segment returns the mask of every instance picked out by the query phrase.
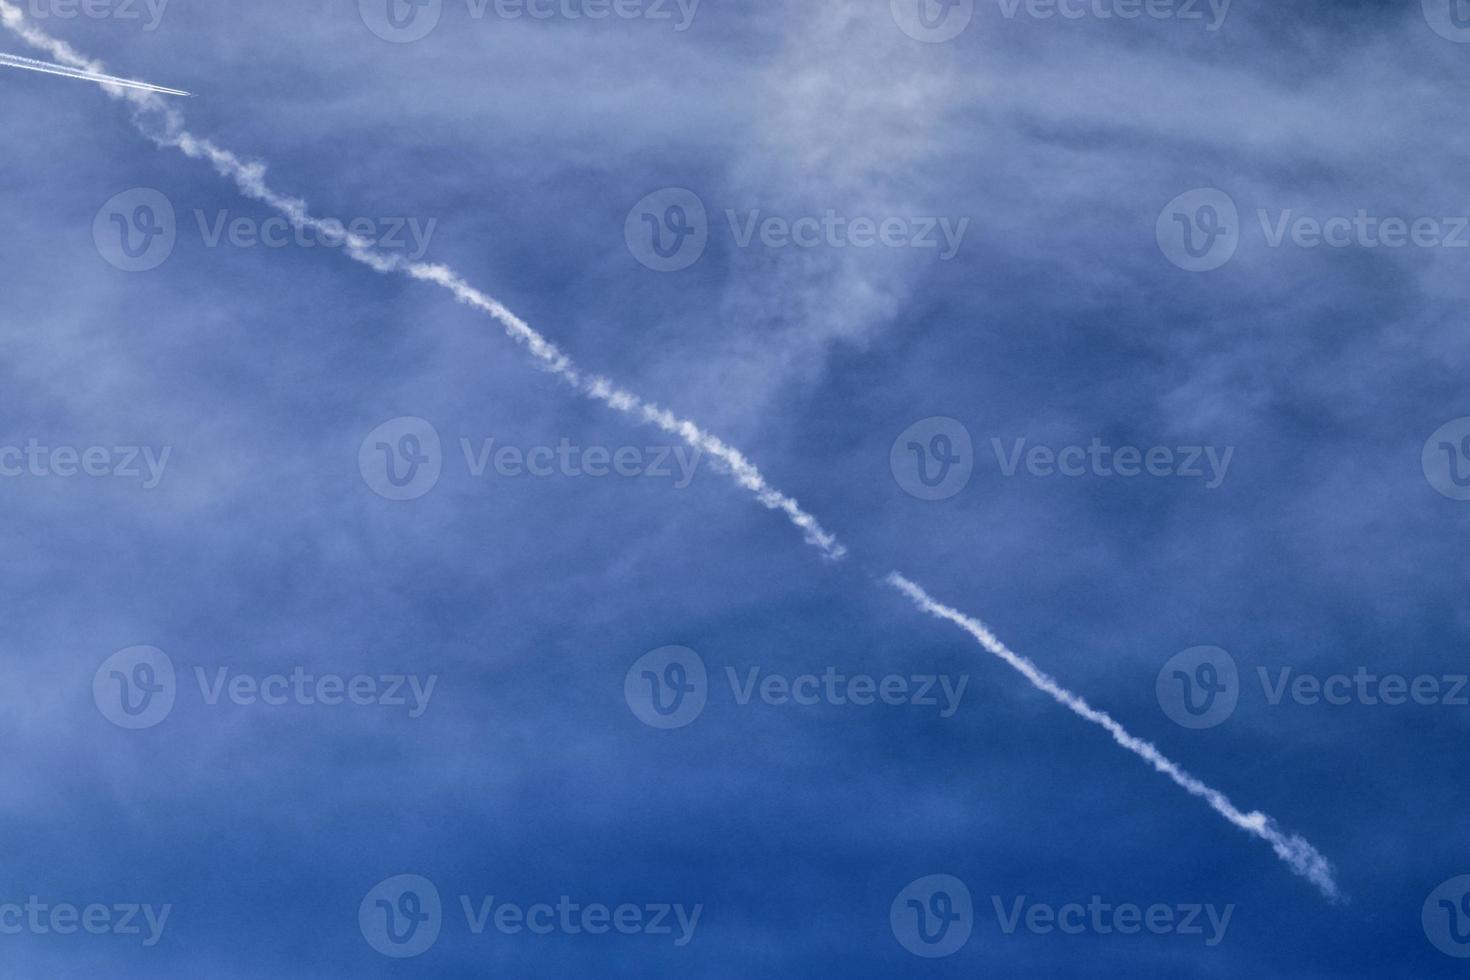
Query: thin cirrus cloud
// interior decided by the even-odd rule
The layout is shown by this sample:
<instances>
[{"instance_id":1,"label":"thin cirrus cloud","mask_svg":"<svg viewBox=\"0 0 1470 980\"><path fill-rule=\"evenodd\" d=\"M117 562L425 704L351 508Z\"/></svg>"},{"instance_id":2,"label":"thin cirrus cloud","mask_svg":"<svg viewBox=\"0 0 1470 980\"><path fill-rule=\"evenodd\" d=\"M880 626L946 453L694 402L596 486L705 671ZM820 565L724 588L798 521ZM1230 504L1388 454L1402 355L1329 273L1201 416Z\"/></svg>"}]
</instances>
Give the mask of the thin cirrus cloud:
<instances>
[{"instance_id":1,"label":"thin cirrus cloud","mask_svg":"<svg viewBox=\"0 0 1470 980\"><path fill-rule=\"evenodd\" d=\"M743 454L689 420L682 419L599 376L585 373L550 341L498 301L472 286L448 266L415 262L376 251L370 242L348 235L345 252L353 259L383 274L398 274L440 286L461 302L494 317L512 338L529 350L537 365L566 381L585 396L656 427L721 461L735 481L766 507L782 513L825 558L841 561L848 549L794 499L776 490ZM1107 730L1118 744L1147 762L1193 796L1203 799L1231 824L1263 840L1297 874L1309 880L1330 900L1342 899L1330 862L1302 837L1281 831L1275 821L1263 812L1242 812L1223 794L1198 780L1103 712L1098 711L1000 642L981 622L940 603L911 580L893 572L883 582L912 600L922 612L955 624L1036 687L1084 719ZM279 211L297 226L322 230L321 220L312 216L305 201L278 193L265 182L263 164L250 163L185 129L182 114L160 98L153 87L106 86L109 96L125 98L140 112L135 120L141 131L161 147L177 148L191 158L208 161L244 194ZM101 64L84 57L71 46L29 25L18 7L0 0L0 22L27 42L83 74L106 77Z\"/></svg>"}]
</instances>

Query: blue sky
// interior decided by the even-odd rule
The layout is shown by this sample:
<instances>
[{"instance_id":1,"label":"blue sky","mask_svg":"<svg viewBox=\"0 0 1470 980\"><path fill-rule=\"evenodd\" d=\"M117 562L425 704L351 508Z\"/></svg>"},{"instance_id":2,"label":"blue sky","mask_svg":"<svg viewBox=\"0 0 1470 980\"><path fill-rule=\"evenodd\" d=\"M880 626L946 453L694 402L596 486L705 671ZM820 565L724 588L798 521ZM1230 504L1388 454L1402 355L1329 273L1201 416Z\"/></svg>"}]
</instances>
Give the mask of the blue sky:
<instances>
[{"instance_id":1,"label":"blue sky","mask_svg":"<svg viewBox=\"0 0 1470 980\"><path fill-rule=\"evenodd\" d=\"M1066 4L1075 20L987 0L948 11L951 40L918 40L903 2L704 3L640 17L513 19L448 0L429 34L402 44L378 36L372 0L104 6L89 18L54 0L24 0L28 20L123 75L198 93L179 103L191 132L267 165L271 185L344 222L420 229L399 251L452 267L594 371L728 440L851 549L834 563L703 456L680 478L675 438L586 398L531 361L492 320L426 284L374 273L333 247L248 244L273 215L207 166L141 137L125 106L86 83L11 70L0 77L0 356L5 642L0 664L0 834L9 861L0 894L0 964L19 977L1452 976L1463 917L1466 707L1449 695L1464 667L1467 503L1453 479L1470 466L1466 372L1462 89L1470 62L1447 6L1233 2L1223 16L1097 17L1120 4ZM1261 809L1331 859L1347 901L1334 904L1245 834L881 582L898 568L1247 810ZM507 903L700 908L692 936L473 930L463 907ZM1022 904L1232 908L1224 933L1007 930L999 912ZM1231 452L1219 477L1124 475L1088 463L1075 477L1009 458L1021 446L1059 453L1095 442L1113 449ZM1238 706L1209 728L1176 724L1171 658L1201 646L1227 651ZM403 874L431 881L442 902L437 940L412 957L373 931L381 885ZM674 645L705 668L704 708L680 728L647 723L642 657ZM821 675L904 678L904 704L788 703L739 692L748 677ZM968 939L944 956L905 929L906 888L936 874L962 882L972 898ZM160 935L5 929L32 895L45 905L170 907ZM1285 670L1319 681L1360 673L1436 679L1431 704L1270 694ZM967 434L969 480L939 500L920 499L902 432ZM109 657L152 647L175 669L171 709L136 729L108 698L139 661ZM704 250L677 271L658 271L638 228L672 229L668 188L684 189L703 208ZM263 703L250 685L298 672L373 684L367 704ZM164 200L173 247L148 271L128 271L109 230ZM1205 236L1204 188L1233 207L1209 272L1181 269L1176 224ZM435 480L397 501L379 454L406 468L428 429ZM806 247L742 229L830 214L846 223ZM98 476L61 457L8 471L30 443L94 453ZM908 699L929 678L965 684L952 713ZM852 219L894 222L894 245L861 245ZM1397 219L1420 240L1385 246ZM417 716L410 685L435 678ZM42 57L8 33L0 50Z\"/></svg>"}]
</instances>

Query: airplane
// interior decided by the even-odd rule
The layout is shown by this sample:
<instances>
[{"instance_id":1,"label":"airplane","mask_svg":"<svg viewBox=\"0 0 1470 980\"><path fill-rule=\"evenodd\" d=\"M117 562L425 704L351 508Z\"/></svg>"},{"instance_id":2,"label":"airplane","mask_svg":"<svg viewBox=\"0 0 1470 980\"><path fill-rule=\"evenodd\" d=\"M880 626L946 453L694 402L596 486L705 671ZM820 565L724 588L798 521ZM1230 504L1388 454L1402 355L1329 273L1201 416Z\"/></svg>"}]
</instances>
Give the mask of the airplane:
<instances>
[{"instance_id":1,"label":"airplane","mask_svg":"<svg viewBox=\"0 0 1470 980\"><path fill-rule=\"evenodd\" d=\"M94 82L102 84L166 95L193 98L193 94L180 90L45 62L10 54L0 53L0 67L8 67Z\"/></svg>"}]
</instances>

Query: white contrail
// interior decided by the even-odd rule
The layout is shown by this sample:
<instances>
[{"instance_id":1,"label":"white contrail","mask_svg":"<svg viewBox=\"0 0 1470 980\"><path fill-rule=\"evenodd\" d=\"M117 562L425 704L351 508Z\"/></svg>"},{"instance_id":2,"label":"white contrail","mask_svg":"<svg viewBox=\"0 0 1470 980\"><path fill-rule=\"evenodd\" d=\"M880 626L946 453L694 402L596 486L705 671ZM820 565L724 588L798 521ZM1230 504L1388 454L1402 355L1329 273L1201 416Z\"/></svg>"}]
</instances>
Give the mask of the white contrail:
<instances>
[{"instance_id":1,"label":"white contrail","mask_svg":"<svg viewBox=\"0 0 1470 980\"><path fill-rule=\"evenodd\" d=\"M1081 697L1065 689L1028 659L1011 651L981 622L935 600L921 587L895 571L886 578L887 583L909 597L919 609L939 619L952 622L971 635L980 645L1024 676L1033 686L1047 694L1077 715L1109 732L1117 743L1146 761L1189 793L1204 800L1231 823L1271 844L1277 855L1297 873L1311 880L1328 899L1337 900L1342 897L1334 879L1331 863L1301 836L1283 834L1269 815L1256 811L1244 814L1225 795L1203 783L1161 754L1153 744L1134 736L1108 714L1093 708Z\"/></svg>"},{"instance_id":2,"label":"white contrail","mask_svg":"<svg viewBox=\"0 0 1470 980\"><path fill-rule=\"evenodd\" d=\"M447 266L415 262L376 251L371 242L311 216L305 201L280 194L264 183L265 166L248 162L184 129L182 114L151 92L106 89L110 97L126 99L136 107L135 125L159 146L177 148L193 159L208 160L220 174L232 180L244 195L278 210L296 226L344 237L347 255L381 273L397 273L442 287L464 303L482 311L499 321L509 336L529 350L538 364L592 399L654 425L724 463L738 483L766 507L782 512L826 558L842 559L847 549L791 498L776 490L744 455L691 422L678 417L599 376L584 374L550 341L499 302L475 288ZM1203 798L1228 821L1271 844L1277 855L1299 874L1311 880L1330 899L1340 899L1330 863L1303 838L1282 833L1268 814L1240 812L1224 795L1189 775L1147 743L1129 734L1120 724L1062 687L1026 659L1008 650L982 623L937 602L911 581L893 572L886 582L911 598L925 612L961 626L992 653L1009 663L1034 685L1083 718L1106 729L1119 744L1149 762L1192 795ZM103 66L85 58L66 44L28 25L20 10L6 0L0 0L0 22L30 44L79 69L100 74Z\"/></svg>"},{"instance_id":3,"label":"white contrail","mask_svg":"<svg viewBox=\"0 0 1470 980\"><path fill-rule=\"evenodd\" d=\"M91 72L4 53L0 53L0 67L8 67L98 83L123 88L170 95L189 97L190 93L180 90L114 76Z\"/></svg>"},{"instance_id":4,"label":"white contrail","mask_svg":"<svg viewBox=\"0 0 1470 980\"><path fill-rule=\"evenodd\" d=\"M240 160L236 155L186 131L181 113L149 92L108 92L126 98L139 110L134 119L144 134L161 146L177 148L192 158L209 160L220 174L233 180L242 193L283 213L297 228L307 228L345 238L347 255L381 273L395 272L445 288L460 301L493 316L513 339L527 347L540 365L565 380L584 395L654 425L724 464L741 487L751 492L762 505L782 513L829 559L842 559L847 549L794 499L776 490L741 452L693 423L614 385L608 378L585 374L551 342L492 297L481 292L448 267L412 261L375 251L372 242L325 225L309 213L306 202L277 193L264 182L265 166ZM5 0L0 0L0 22L31 44L84 71L100 74L102 66L26 23L20 10ZM153 128L152 122L162 123L162 129Z\"/></svg>"}]
</instances>

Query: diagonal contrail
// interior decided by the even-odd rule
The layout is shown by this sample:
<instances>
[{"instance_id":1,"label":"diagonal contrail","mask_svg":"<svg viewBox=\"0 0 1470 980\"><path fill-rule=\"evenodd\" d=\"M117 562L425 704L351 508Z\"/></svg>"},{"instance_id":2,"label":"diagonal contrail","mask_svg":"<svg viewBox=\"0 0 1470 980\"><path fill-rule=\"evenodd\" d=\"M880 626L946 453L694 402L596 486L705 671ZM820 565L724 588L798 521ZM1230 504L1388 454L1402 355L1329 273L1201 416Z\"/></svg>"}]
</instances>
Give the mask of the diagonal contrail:
<instances>
[{"instance_id":1,"label":"diagonal contrail","mask_svg":"<svg viewBox=\"0 0 1470 980\"><path fill-rule=\"evenodd\" d=\"M1028 659L1010 650L981 622L935 600L921 587L895 571L885 581L911 599L920 610L934 617L955 624L975 639L981 646L1020 673L1034 686L1082 718L1106 730L1119 745L1138 756L1192 795L1203 799L1229 822L1271 844L1277 855L1297 873L1309 879L1330 899L1341 899L1330 862L1302 837L1283 833L1268 815L1257 811L1248 814L1241 811L1222 793L1201 782L1159 752L1153 744L1134 736L1108 714L1093 708L1081 697L1065 689Z\"/></svg>"},{"instance_id":2,"label":"diagonal contrail","mask_svg":"<svg viewBox=\"0 0 1470 980\"><path fill-rule=\"evenodd\" d=\"M395 273L442 287L460 301L486 313L499 322L510 337L527 348L539 366L561 378L584 395L655 426L721 461L736 481L766 507L782 512L827 559L844 558L847 549L791 498L776 490L743 454L690 421L682 419L599 376L584 374L557 346L492 297L475 288L448 266L420 263L377 251L370 241L348 233L345 245L348 256L380 273ZM1009 650L980 622L934 600L920 586L894 572L885 583L910 598L923 612L958 625L990 652L1021 673L1033 685L1081 717L1107 730L1122 747L1144 759L1190 794L1203 799L1229 822L1266 842L1295 873L1312 881L1330 901L1342 899L1330 862L1302 837L1283 833L1266 813L1239 811L1225 795L1203 783L1158 752L1153 745L1130 734L1118 722L1063 687L1028 660ZM280 212L298 227L342 235L341 228L325 229L322 220L312 216L305 201L280 194L264 182L265 166L240 160L236 155L186 131L181 113L150 91L106 87L109 96L128 100L136 109L134 124L160 147L177 148L191 158L209 161L221 175L231 179L243 194ZM102 64L88 60L66 44L27 24L20 10L7 0L0 0L0 22L33 46L82 71L101 75Z\"/></svg>"},{"instance_id":3,"label":"diagonal contrail","mask_svg":"<svg viewBox=\"0 0 1470 980\"><path fill-rule=\"evenodd\" d=\"M191 93L176 89L155 85L148 83L39 61L5 53L0 53L0 67L8 67L98 83L122 88L169 95L189 97Z\"/></svg>"}]
</instances>

